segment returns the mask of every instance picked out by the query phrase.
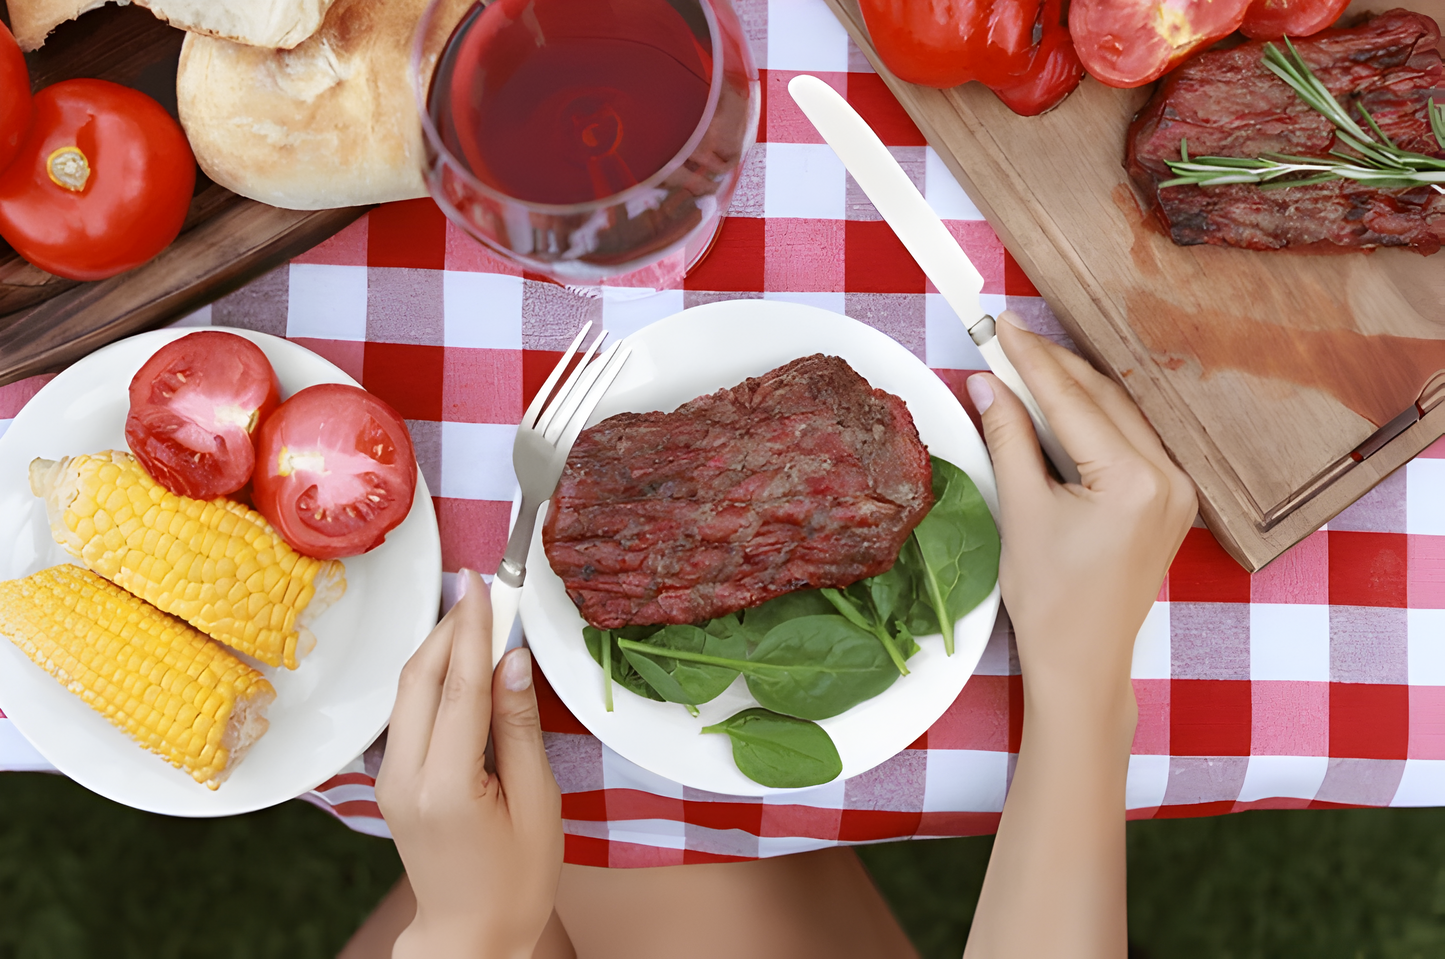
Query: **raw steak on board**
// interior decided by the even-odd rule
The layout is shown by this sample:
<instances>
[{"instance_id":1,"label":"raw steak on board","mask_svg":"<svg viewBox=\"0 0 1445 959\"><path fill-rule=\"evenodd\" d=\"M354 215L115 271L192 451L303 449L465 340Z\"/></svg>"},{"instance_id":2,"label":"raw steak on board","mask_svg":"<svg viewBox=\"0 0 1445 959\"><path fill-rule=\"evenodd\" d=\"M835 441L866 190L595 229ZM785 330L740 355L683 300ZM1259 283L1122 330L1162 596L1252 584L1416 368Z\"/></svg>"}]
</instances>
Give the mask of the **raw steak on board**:
<instances>
[{"instance_id":1,"label":"raw steak on board","mask_svg":"<svg viewBox=\"0 0 1445 959\"><path fill-rule=\"evenodd\" d=\"M1128 131L1126 166L1133 180L1151 199L1176 244L1210 243L1252 249L1410 247L1424 254L1435 253L1445 241L1445 196L1428 186L1384 191L1347 180L1267 190L1252 184L1157 187L1174 175L1163 161L1181 159L1181 141L1187 141L1190 157L1219 156L1258 158L1271 153L1323 158L1339 146L1330 123L1262 64L1263 42L1250 42L1233 48L1201 53L1168 75ZM1422 14L1394 9L1352 28L1328 30L1294 43L1311 70L1364 126L1358 107L1362 104L1399 148L1428 155L1445 156L1431 133L1427 110L1429 98L1445 103L1445 74L1436 45L1441 33L1435 22Z\"/></svg>"}]
</instances>

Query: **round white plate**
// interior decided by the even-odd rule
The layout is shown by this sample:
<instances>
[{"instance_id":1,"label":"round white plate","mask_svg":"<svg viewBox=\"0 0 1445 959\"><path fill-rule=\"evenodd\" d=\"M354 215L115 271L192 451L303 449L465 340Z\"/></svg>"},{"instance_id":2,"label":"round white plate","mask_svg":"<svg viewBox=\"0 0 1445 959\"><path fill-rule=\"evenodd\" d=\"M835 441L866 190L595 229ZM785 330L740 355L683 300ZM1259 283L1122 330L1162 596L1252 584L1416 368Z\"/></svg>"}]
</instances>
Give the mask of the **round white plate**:
<instances>
[{"instance_id":1,"label":"round white plate","mask_svg":"<svg viewBox=\"0 0 1445 959\"><path fill-rule=\"evenodd\" d=\"M986 449L959 402L933 372L891 337L851 319L818 308L778 301L734 300L695 307L646 327L626 338L633 354L589 423L623 412L670 411L694 397L737 384L799 357L821 352L845 358L870 384L903 398L929 451L968 472L997 516L996 485ZM619 687L614 689L615 712L604 711L602 672L586 651L581 634L584 623L543 553L539 522L530 553L520 609L526 637L550 683L574 715L610 748L643 768L684 785L721 794L755 796L797 791L760 786L737 771L727 735L699 734L701 728L755 705L741 677L694 719L680 705L647 700ZM954 656L945 657L941 636L920 639L921 651L909 661L910 672L882 694L822 723L841 753L844 778L863 773L899 753L934 723L956 699L980 659L998 612L998 586L956 625Z\"/></svg>"},{"instance_id":2,"label":"round white plate","mask_svg":"<svg viewBox=\"0 0 1445 959\"><path fill-rule=\"evenodd\" d=\"M35 665L13 644L0 640L0 707L27 739L64 774L109 799L147 811L180 816L222 816L261 809L295 797L325 781L361 753L388 723L402 666L436 622L442 580L439 536L429 490L420 474L413 509L382 546L362 556L345 559L347 594L314 622L317 648L295 671L261 666L278 693L267 714L271 727L219 789L213 792L136 744ZM162 345L196 330L181 328L146 333L117 342L79 361L52 380L23 409L0 440L0 579L14 579L72 559L51 538L43 504L28 489L28 465L36 457L51 458L127 447L124 436L129 383L140 366ZM230 330L255 342L267 355L280 379L283 397L318 383L356 383L326 359L284 339L243 330Z\"/></svg>"}]
</instances>

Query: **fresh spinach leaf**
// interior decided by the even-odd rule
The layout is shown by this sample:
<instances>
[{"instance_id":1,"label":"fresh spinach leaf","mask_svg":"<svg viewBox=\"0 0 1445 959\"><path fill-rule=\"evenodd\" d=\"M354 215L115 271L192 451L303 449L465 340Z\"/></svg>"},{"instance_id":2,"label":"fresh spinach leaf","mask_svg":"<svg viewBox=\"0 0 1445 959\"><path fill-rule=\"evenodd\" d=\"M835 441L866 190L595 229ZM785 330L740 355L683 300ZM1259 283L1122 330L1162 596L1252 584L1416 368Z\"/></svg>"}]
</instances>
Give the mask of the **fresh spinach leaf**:
<instances>
[{"instance_id":1,"label":"fresh spinach leaf","mask_svg":"<svg viewBox=\"0 0 1445 959\"><path fill-rule=\"evenodd\" d=\"M829 588L822 589L821 593L848 622L861 629L869 631L878 641L900 675L909 675L905 659L886 630L886 625L875 618L870 618L865 611L865 605L869 603L866 588L855 583L845 591Z\"/></svg>"},{"instance_id":2,"label":"fresh spinach leaf","mask_svg":"<svg viewBox=\"0 0 1445 959\"><path fill-rule=\"evenodd\" d=\"M834 716L885 691L900 675L876 635L837 615L797 617L773 628L749 657L749 663L770 668L745 671L750 692L762 707L804 719L822 719Z\"/></svg>"},{"instance_id":3,"label":"fresh spinach leaf","mask_svg":"<svg viewBox=\"0 0 1445 959\"><path fill-rule=\"evenodd\" d=\"M765 708L806 719L829 718L881 693L899 677L875 635L838 616L809 616L790 620L774 628L746 659L722 657L678 649L665 649L623 639L618 643L624 654L635 653L733 669L742 673L754 698Z\"/></svg>"},{"instance_id":4,"label":"fresh spinach leaf","mask_svg":"<svg viewBox=\"0 0 1445 959\"><path fill-rule=\"evenodd\" d=\"M756 607L745 610L743 614L743 626L753 638L754 643L758 642L774 627L785 621L803 616L832 614L835 610L819 590L811 589L783 594Z\"/></svg>"},{"instance_id":5,"label":"fresh spinach leaf","mask_svg":"<svg viewBox=\"0 0 1445 959\"><path fill-rule=\"evenodd\" d=\"M749 708L713 726L704 727L702 733L725 733L730 737L735 762L742 773L754 781L766 786L782 788L814 786L833 781L842 771L842 763L836 748L826 731L814 723L776 714L765 709Z\"/></svg>"},{"instance_id":6,"label":"fresh spinach leaf","mask_svg":"<svg viewBox=\"0 0 1445 959\"><path fill-rule=\"evenodd\" d=\"M954 622L985 599L997 580L1000 539L991 515L977 487L963 470L941 459L932 456L934 506L914 531L912 538L917 546L925 596L944 638L946 654L952 655ZM910 627L920 622L914 619L909 622Z\"/></svg>"},{"instance_id":7,"label":"fresh spinach leaf","mask_svg":"<svg viewBox=\"0 0 1445 959\"><path fill-rule=\"evenodd\" d=\"M639 675L623 654L619 646L620 636L630 631L636 632L635 628L621 631L605 631L586 624L583 629L584 642L591 657L602 667L603 661L604 640L610 641L609 662L612 681L640 696L656 701L663 701L662 697ZM650 635L655 629L643 635Z\"/></svg>"},{"instance_id":8,"label":"fresh spinach leaf","mask_svg":"<svg viewBox=\"0 0 1445 959\"><path fill-rule=\"evenodd\" d=\"M710 701L722 693L738 675L738 669L707 663L692 662L669 657L655 657L637 646L653 647L660 650L692 652L726 660L744 660L747 650L746 638L734 616L732 624L716 620L705 629L689 625L669 625L638 643L623 648L624 655L636 671L664 700L694 706Z\"/></svg>"}]
</instances>

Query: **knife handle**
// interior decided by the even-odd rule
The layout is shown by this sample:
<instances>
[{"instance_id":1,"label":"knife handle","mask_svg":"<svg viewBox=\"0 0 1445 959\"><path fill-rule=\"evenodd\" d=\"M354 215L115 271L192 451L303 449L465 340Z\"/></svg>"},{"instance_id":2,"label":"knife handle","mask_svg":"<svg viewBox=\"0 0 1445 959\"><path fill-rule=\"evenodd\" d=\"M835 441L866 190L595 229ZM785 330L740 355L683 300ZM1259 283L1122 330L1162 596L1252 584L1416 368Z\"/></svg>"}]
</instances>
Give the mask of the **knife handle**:
<instances>
[{"instance_id":1,"label":"knife handle","mask_svg":"<svg viewBox=\"0 0 1445 959\"><path fill-rule=\"evenodd\" d=\"M985 316L967 330L992 371L1023 403L1031 419L1041 448L1065 483L1080 483L1080 476L1076 464L1066 452L1044 416L1036 400L1003 350L995 331L995 321L991 316Z\"/></svg>"}]
</instances>

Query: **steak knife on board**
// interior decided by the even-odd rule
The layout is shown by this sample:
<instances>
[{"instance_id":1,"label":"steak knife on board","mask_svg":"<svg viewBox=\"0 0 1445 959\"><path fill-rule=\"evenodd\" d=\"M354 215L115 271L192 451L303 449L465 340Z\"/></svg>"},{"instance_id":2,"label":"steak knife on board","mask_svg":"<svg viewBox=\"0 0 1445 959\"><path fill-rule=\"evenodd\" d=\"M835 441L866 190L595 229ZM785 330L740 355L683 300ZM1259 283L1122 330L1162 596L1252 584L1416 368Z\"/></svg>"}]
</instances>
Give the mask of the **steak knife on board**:
<instances>
[{"instance_id":1,"label":"steak knife on board","mask_svg":"<svg viewBox=\"0 0 1445 959\"><path fill-rule=\"evenodd\" d=\"M1350 457L1430 388L1445 400L1445 250L1429 257L1398 249L1318 255L1173 245L1136 191L1123 167L1126 129L1154 88L1112 89L1088 77L1058 108L1038 118L1017 117L979 83L942 91L906 83L888 72L871 45L855 0L826 0L838 18L981 211L1079 346L1130 392L1200 491L1201 513L1221 544L1249 571L1258 570L1339 512L1445 432L1445 402L1439 402L1359 463ZM1343 17L1401 7L1423 12L1445 26L1445 0L1359 1Z\"/></svg>"}]
</instances>

